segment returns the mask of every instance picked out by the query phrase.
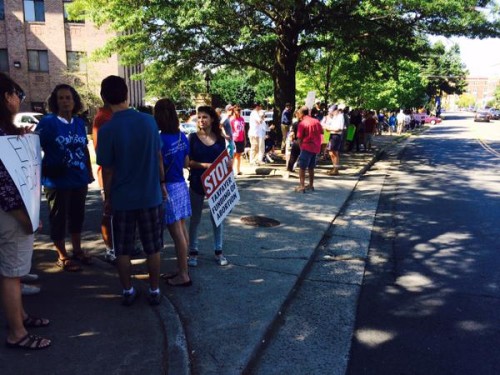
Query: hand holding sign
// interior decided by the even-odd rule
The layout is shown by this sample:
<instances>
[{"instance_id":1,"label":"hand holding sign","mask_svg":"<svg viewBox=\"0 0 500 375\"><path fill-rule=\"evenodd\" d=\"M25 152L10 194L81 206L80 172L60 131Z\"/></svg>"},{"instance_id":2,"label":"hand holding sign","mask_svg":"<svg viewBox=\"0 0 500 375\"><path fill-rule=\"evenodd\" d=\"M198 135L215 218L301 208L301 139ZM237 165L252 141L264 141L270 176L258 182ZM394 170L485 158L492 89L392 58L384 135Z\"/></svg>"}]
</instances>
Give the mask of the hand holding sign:
<instances>
[{"instance_id":1,"label":"hand holding sign","mask_svg":"<svg viewBox=\"0 0 500 375\"><path fill-rule=\"evenodd\" d=\"M212 216L217 226L223 221L240 199L239 194L232 170L232 162L226 149L224 150L204 173L201 178L202 182L208 201Z\"/></svg>"}]
</instances>

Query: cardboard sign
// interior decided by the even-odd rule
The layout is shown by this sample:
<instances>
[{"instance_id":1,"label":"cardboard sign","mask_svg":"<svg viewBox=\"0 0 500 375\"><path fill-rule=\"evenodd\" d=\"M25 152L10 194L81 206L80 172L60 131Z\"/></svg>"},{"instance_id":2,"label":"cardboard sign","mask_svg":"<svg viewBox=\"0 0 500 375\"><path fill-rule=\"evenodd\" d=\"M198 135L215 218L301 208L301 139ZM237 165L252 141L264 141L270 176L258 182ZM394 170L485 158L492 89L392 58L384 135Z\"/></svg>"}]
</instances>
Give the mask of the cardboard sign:
<instances>
[{"instance_id":1,"label":"cardboard sign","mask_svg":"<svg viewBox=\"0 0 500 375\"><path fill-rule=\"evenodd\" d=\"M306 101L305 99L305 104L310 110L314 107L315 101L315 99L316 91L309 91L307 94Z\"/></svg>"},{"instance_id":2,"label":"cardboard sign","mask_svg":"<svg viewBox=\"0 0 500 375\"><path fill-rule=\"evenodd\" d=\"M240 198L235 179L231 167L232 161L228 153L225 149L201 176L202 184L207 197L212 216L217 226L221 223L239 201Z\"/></svg>"},{"instance_id":3,"label":"cardboard sign","mask_svg":"<svg viewBox=\"0 0 500 375\"><path fill-rule=\"evenodd\" d=\"M5 167L15 184L21 196L32 223L33 231L37 230L39 225L41 190L41 153L39 136L35 134L30 134L22 136L0 136L0 157Z\"/></svg>"}]
</instances>

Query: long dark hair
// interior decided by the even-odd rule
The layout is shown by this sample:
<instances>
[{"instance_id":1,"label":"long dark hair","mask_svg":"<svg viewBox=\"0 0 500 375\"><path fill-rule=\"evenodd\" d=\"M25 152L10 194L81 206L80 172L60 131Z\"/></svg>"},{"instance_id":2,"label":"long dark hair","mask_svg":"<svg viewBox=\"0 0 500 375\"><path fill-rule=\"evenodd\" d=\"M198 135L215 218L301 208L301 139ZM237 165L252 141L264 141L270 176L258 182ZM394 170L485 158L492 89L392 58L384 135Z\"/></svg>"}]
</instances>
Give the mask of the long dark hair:
<instances>
[{"instance_id":1,"label":"long dark hair","mask_svg":"<svg viewBox=\"0 0 500 375\"><path fill-rule=\"evenodd\" d=\"M223 139L221 126L220 125L220 118L217 114L215 110L210 106L201 106L196 109L198 113L202 112L207 114L211 117L213 121L211 126L211 130L213 131L217 138L218 139Z\"/></svg>"},{"instance_id":2,"label":"long dark hair","mask_svg":"<svg viewBox=\"0 0 500 375\"><path fill-rule=\"evenodd\" d=\"M154 108L154 117L157 123L159 129L162 133L171 134L175 134L180 131L179 126L179 121L175 107L174 103L170 100L165 98L157 101Z\"/></svg>"},{"instance_id":3,"label":"long dark hair","mask_svg":"<svg viewBox=\"0 0 500 375\"><path fill-rule=\"evenodd\" d=\"M58 114L59 110L57 102L57 92L61 89L66 89L70 91L72 95L74 102L74 107L71 115L75 115L79 113L83 110L83 105L80 97L77 91L71 86L67 84L58 84L53 90L47 101L48 108L50 112L54 114Z\"/></svg>"},{"instance_id":4,"label":"long dark hair","mask_svg":"<svg viewBox=\"0 0 500 375\"><path fill-rule=\"evenodd\" d=\"M5 94L12 94L16 92L16 91L21 93L23 91L20 86L7 75L3 73L0 73L0 127L9 135L17 135L21 134L21 129L16 127L13 123L13 118L15 114L10 111L7 105Z\"/></svg>"}]
</instances>

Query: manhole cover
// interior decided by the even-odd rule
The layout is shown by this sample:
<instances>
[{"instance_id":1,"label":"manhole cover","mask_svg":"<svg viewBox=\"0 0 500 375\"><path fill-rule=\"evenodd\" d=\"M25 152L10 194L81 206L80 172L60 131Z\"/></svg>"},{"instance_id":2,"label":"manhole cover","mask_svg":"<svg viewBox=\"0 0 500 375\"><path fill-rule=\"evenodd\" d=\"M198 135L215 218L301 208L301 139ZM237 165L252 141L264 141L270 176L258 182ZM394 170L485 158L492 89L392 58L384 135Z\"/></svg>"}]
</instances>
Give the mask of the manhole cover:
<instances>
[{"instance_id":1,"label":"manhole cover","mask_svg":"<svg viewBox=\"0 0 500 375\"><path fill-rule=\"evenodd\" d=\"M269 218L261 216L243 216L245 217L241 217L241 220L244 224L252 226L261 227L274 227L280 225L280 222L274 219Z\"/></svg>"}]
</instances>

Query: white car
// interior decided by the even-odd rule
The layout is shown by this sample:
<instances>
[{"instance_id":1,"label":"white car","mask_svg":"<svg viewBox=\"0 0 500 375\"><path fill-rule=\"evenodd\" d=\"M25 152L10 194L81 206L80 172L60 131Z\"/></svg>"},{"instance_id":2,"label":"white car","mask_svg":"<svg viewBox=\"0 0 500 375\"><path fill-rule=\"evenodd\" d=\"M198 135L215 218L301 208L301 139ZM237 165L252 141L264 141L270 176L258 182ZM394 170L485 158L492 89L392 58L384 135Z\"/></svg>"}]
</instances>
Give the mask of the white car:
<instances>
[{"instance_id":1,"label":"white car","mask_svg":"<svg viewBox=\"0 0 500 375\"><path fill-rule=\"evenodd\" d=\"M15 115L14 120L14 124L19 127L24 126L32 126L37 127L36 126L40 120L44 115L42 113L32 112L22 112Z\"/></svg>"},{"instance_id":2,"label":"white car","mask_svg":"<svg viewBox=\"0 0 500 375\"><path fill-rule=\"evenodd\" d=\"M249 123L250 115L252 111L251 109L242 109L240 112L241 118L242 116L244 120L247 124Z\"/></svg>"},{"instance_id":3,"label":"white car","mask_svg":"<svg viewBox=\"0 0 500 375\"><path fill-rule=\"evenodd\" d=\"M180 129L184 134L188 135L192 133L196 133L197 132L197 128L196 124L190 123L180 123Z\"/></svg>"}]
</instances>

